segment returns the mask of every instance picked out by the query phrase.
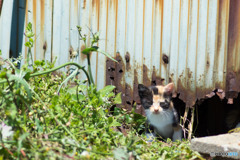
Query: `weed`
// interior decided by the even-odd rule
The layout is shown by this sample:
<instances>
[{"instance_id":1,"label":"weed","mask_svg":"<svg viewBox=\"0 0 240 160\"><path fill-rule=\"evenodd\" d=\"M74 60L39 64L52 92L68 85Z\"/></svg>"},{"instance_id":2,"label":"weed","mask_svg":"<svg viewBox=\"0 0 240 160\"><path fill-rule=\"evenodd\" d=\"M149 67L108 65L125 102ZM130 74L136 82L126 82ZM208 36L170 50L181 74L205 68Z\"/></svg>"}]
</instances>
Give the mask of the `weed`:
<instances>
[{"instance_id":1,"label":"weed","mask_svg":"<svg viewBox=\"0 0 240 160\"><path fill-rule=\"evenodd\" d=\"M0 159L108 159L189 159L202 158L199 154L190 150L189 145L189 141L175 142L168 141L168 143L157 141L151 143L147 143L146 136L138 134L144 129L146 118L139 114L135 113L134 108L131 112L114 106L121 103L121 93L116 95L114 92L115 86L107 86L98 91L91 76L90 59L88 70L78 64L73 62L69 62L54 68L55 61L52 63L44 61L32 61L30 49L33 45L31 25L28 25L27 32L25 33L29 40L26 44L30 51L26 64L19 68L17 59L1 60L0 81L0 120L1 124L0 131ZM93 35L91 46L83 50L82 54L90 55L92 51L100 51L95 45L99 39L97 33ZM53 72L72 64L78 68L69 75L61 74L56 74ZM75 77L79 71L83 71L86 75L88 79L89 85L76 79ZM78 27L80 38L86 42L86 36L82 36L81 29L82 28ZM69 82L74 82L75 86L73 88ZM103 52L107 57L109 55Z\"/></svg>"}]
</instances>

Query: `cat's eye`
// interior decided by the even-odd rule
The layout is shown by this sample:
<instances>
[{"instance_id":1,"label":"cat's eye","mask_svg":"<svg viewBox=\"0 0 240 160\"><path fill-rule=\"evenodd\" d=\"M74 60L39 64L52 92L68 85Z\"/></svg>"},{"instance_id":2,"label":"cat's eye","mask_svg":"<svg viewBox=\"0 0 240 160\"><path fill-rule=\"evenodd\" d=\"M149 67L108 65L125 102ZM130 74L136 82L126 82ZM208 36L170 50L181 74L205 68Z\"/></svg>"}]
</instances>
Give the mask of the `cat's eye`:
<instances>
[{"instance_id":1,"label":"cat's eye","mask_svg":"<svg viewBox=\"0 0 240 160\"><path fill-rule=\"evenodd\" d=\"M164 92L163 95L164 98L168 98L172 97L172 93L170 93Z\"/></svg>"},{"instance_id":2,"label":"cat's eye","mask_svg":"<svg viewBox=\"0 0 240 160\"><path fill-rule=\"evenodd\" d=\"M165 101L166 102L160 102L160 106L164 109L168 109L169 107L169 102Z\"/></svg>"}]
</instances>

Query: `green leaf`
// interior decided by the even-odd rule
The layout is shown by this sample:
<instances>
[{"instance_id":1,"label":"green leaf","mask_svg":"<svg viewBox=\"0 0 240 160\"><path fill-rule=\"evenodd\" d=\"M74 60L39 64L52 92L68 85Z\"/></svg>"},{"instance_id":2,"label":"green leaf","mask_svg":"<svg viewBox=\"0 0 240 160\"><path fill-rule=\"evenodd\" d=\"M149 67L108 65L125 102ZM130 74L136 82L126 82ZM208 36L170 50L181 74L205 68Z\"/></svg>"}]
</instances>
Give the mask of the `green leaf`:
<instances>
[{"instance_id":1,"label":"green leaf","mask_svg":"<svg viewBox=\"0 0 240 160\"><path fill-rule=\"evenodd\" d=\"M118 93L114 99L114 103L117 104L121 104L122 103L121 94L122 93Z\"/></svg>"},{"instance_id":2,"label":"green leaf","mask_svg":"<svg viewBox=\"0 0 240 160\"><path fill-rule=\"evenodd\" d=\"M30 72L27 72L24 77L24 78L27 82L30 78Z\"/></svg>"},{"instance_id":3,"label":"green leaf","mask_svg":"<svg viewBox=\"0 0 240 160\"><path fill-rule=\"evenodd\" d=\"M34 64L38 66L40 66L42 62L38 60L37 60L33 62L35 63Z\"/></svg>"},{"instance_id":4,"label":"green leaf","mask_svg":"<svg viewBox=\"0 0 240 160\"><path fill-rule=\"evenodd\" d=\"M0 74L0 78L6 78L6 72L2 71Z\"/></svg>"},{"instance_id":5,"label":"green leaf","mask_svg":"<svg viewBox=\"0 0 240 160\"><path fill-rule=\"evenodd\" d=\"M106 52L103 51L99 49L97 49L97 52L99 52L103 54L112 60L118 63L118 61L116 60L110 55Z\"/></svg>"},{"instance_id":6,"label":"green leaf","mask_svg":"<svg viewBox=\"0 0 240 160\"><path fill-rule=\"evenodd\" d=\"M110 124L110 127L121 126L121 123L120 123L115 120Z\"/></svg>"},{"instance_id":7,"label":"green leaf","mask_svg":"<svg viewBox=\"0 0 240 160\"><path fill-rule=\"evenodd\" d=\"M26 31L25 35L29 38L33 37L35 34L34 33L30 31Z\"/></svg>"},{"instance_id":8,"label":"green leaf","mask_svg":"<svg viewBox=\"0 0 240 160\"><path fill-rule=\"evenodd\" d=\"M82 53L86 55L90 53L91 52L97 51L98 49L98 47L96 46L92 46L94 47L86 48L83 50L82 49Z\"/></svg>"},{"instance_id":9,"label":"green leaf","mask_svg":"<svg viewBox=\"0 0 240 160\"><path fill-rule=\"evenodd\" d=\"M32 26L31 22L29 22L26 28L28 30L32 30Z\"/></svg>"},{"instance_id":10,"label":"green leaf","mask_svg":"<svg viewBox=\"0 0 240 160\"><path fill-rule=\"evenodd\" d=\"M63 84L68 82L69 80L75 76L76 76L77 72L78 74L78 69L75 69L66 79L62 82L58 89L57 93L59 93L60 90Z\"/></svg>"},{"instance_id":11,"label":"green leaf","mask_svg":"<svg viewBox=\"0 0 240 160\"><path fill-rule=\"evenodd\" d=\"M33 39L31 38L29 38L29 41L33 43Z\"/></svg>"},{"instance_id":12,"label":"green leaf","mask_svg":"<svg viewBox=\"0 0 240 160\"><path fill-rule=\"evenodd\" d=\"M32 95L30 87L24 78L23 78L26 74L27 73L22 71L16 70L16 74L15 75L11 74L7 74L7 77L8 75L10 81L14 80L16 83L21 84L23 85L27 93L28 97L29 101L30 100L32 99Z\"/></svg>"},{"instance_id":13,"label":"green leaf","mask_svg":"<svg viewBox=\"0 0 240 160\"><path fill-rule=\"evenodd\" d=\"M30 42L26 42L25 45L27 47L31 47L31 43Z\"/></svg>"},{"instance_id":14,"label":"green leaf","mask_svg":"<svg viewBox=\"0 0 240 160\"><path fill-rule=\"evenodd\" d=\"M122 148L118 148L113 151L114 157L115 159L120 160L128 160L129 158L129 154L127 153L127 149Z\"/></svg>"},{"instance_id":15,"label":"green leaf","mask_svg":"<svg viewBox=\"0 0 240 160\"><path fill-rule=\"evenodd\" d=\"M108 94L113 91L116 87L112 85L107 85L109 86L105 86L103 89L99 90L99 91L102 97L103 96L104 96Z\"/></svg>"},{"instance_id":16,"label":"green leaf","mask_svg":"<svg viewBox=\"0 0 240 160\"><path fill-rule=\"evenodd\" d=\"M108 117L108 122L110 125L113 121L113 117Z\"/></svg>"},{"instance_id":17,"label":"green leaf","mask_svg":"<svg viewBox=\"0 0 240 160\"><path fill-rule=\"evenodd\" d=\"M29 135L29 133L24 133L19 137L18 142L17 151L18 155L20 155L20 151L22 148L23 143L22 145L23 140L25 140Z\"/></svg>"}]
</instances>

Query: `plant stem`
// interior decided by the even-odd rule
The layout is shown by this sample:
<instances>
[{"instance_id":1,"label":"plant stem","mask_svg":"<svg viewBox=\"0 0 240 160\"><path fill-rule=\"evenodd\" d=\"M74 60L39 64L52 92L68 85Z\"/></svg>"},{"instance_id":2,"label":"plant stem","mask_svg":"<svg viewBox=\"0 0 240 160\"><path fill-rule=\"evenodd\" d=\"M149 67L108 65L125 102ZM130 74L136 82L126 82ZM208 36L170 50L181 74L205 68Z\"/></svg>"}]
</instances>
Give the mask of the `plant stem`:
<instances>
[{"instance_id":1,"label":"plant stem","mask_svg":"<svg viewBox=\"0 0 240 160\"><path fill-rule=\"evenodd\" d=\"M68 65L72 65L76 66L80 69L83 70L83 71L87 77L87 78L89 82L90 85L93 81L92 82L89 76L89 75L85 69L85 68L74 62L69 62L67 63L66 63L55 68L45 71L34 73L29 76L32 77L41 75L46 74L47 74L51 72L55 71ZM1 82L0 80L0 84L7 82L6 80L2 80Z\"/></svg>"},{"instance_id":2,"label":"plant stem","mask_svg":"<svg viewBox=\"0 0 240 160\"><path fill-rule=\"evenodd\" d=\"M87 54L88 66L88 71L90 78L91 83L95 84L94 83L94 80L93 80L91 68L90 57L90 53Z\"/></svg>"}]
</instances>

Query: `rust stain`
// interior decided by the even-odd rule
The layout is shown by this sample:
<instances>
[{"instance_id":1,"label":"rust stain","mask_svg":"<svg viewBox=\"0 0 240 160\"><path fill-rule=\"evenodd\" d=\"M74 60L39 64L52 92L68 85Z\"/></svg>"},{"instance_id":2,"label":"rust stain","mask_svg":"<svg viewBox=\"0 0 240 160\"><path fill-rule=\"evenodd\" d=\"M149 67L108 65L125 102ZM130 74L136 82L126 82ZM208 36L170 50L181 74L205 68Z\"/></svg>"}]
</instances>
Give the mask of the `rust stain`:
<instances>
[{"instance_id":1,"label":"rust stain","mask_svg":"<svg viewBox=\"0 0 240 160\"><path fill-rule=\"evenodd\" d=\"M183 86L181 79L179 78L177 82L178 88L177 87L178 98L182 99L186 104L187 107L193 107L194 103L195 105L196 98L195 93Z\"/></svg>"},{"instance_id":2,"label":"rust stain","mask_svg":"<svg viewBox=\"0 0 240 160\"><path fill-rule=\"evenodd\" d=\"M37 4L36 6L36 1L33 1L33 11L32 9L33 15L33 21L35 27L36 25L36 8ZM31 13L30 12L30 14L31 14Z\"/></svg>"},{"instance_id":3,"label":"rust stain","mask_svg":"<svg viewBox=\"0 0 240 160\"><path fill-rule=\"evenodd\" d=\"M86 45L82 45L80 49L80 54L79 52L81 60L83 61L88 57L86 55L81 53L86 47L84 46Z\"/></svg>"},{"instance_id":4,"label":"rust stain","mask_svg":"<svg viewBox=\"0 0 240 160\"><path fill-rule=\"evenodd\" d=\"M131 86L130 85L126 83L125 86L125 105L127 110L128 108L129 112L131 110L134 103L133 95L133 91Z\"/></svg>"},{"instance_id":5,"label":"rust stain","mask_svg":"<svg viewBox=\"0 0 240 160\"><path fill-rule=\"evenodd\" d=\"M133 97L134 101L138 104L142 104L140 103L140 99L138 95L138 74L136 69L134 69L134 80L133 84L134 82L133 87Z\"/></svg>"},{"instance_id":6,"label":"rust stain","mask_svg":"<svg viewBox=\"0 0 240 160\"><path fill-rule=\"evenodd\" d=\"M127 64L128 63L129 63L130 60L130 56L129 52L126 52L125 58Z\"/></svg>"},{"instance_id":7,"label":"rust stain","mask_svg":"<svg viewBox=\"0 0 240 160\"><path fill-rule=\"evenodd\" d=\"M115 59L119 62L116 63L108 59L106 62L106 84L116 85L116 92L122 92L123 104L127 110L131 110L131 109L136 101L136 112L144 115L144 110L141 106L140 101L138 94L138 71L136 68L134 71L134 77L133 88L123 80L125 72L126 66L124 66L123 59L120 55L120 53L116 53ZM179 98L185 103L187 107L194 107L197 99L202 100L214 97L216 94L220 99L224 99L226 93L226 99L231 93L236 95L239 93L235 92L224 92L221 88L217 88L213 90L212 88L197 87L196 92L189 89L189 84L192 84L194 79L192 71L188 67L186 74L182 74L178 77L177 82L177 86L176 92L177 98ZM157 71L154 65L153 68L152 78L148 80L147 76L146 76L149 70L146 65L143 65L143 79L144 85L148 86L155 85L159 85L163 84L164 79L157 75ZM233 88L236 88L235 83L238 79L240 82L240 79L236 78L236 74L240 74L240 73L235 73L229 74L228 79L231 80L227 83L235 84L233 86L229 85ZM172 81L171 77L175 75L172 73L169 78L170 83ZM129 58L126 53L125 59L129 64L128 58ZM217 83L216 86L220 86L222 85ZM187 84L185 85L182 84L186 81ZM200 78L204 78L204 74ZM124 81L124 83L120 82Z\"/></svg>"},{"instance_id":8,"label":"rust stain","mask_svg":"<svg viewBox=\"0 0 240 160\"><path fill-rule=\"evenodd\" d=\"M167 55L165 54L163 54L162 57L163 62L166 64L170 63L169 62L169 59Z\"/></svg>"},{"instance_id":9,"label":"rust stain","mask_svg":"<svg viewBox=\"0 0 240 160\"><path fill-rule=\"evenodd\" d=\"M100 13L99 15L100 11L100 1L98 0L94 0L92 1L93 5L93 8L95 8L97 16L97 20L98 18L97 23L97 28L99 32L99 17Z\"/></svg>"},{"instance_id":10,"label":"rust stain","mask_svg":"<svg viewBox=\"0 0 240 160\"><path fill-rule=\"evenodd\" d=\"M125 84L125 79L123 78L125 73L125 68L124 63L122 57L121 58L119 51L116 55L116 59L118 62L119 63L115 63L116 69L116 82L117 92L121 92L124 93L125 88L126 87L121 85L124 84ZM124 103L125 105L125 96L126 95L122 94L122 100Z\"/></svg>"},{"instance_id":11,"label":"rust stain","mask_svg":"<svg viewBox=\"0 0 240 160\"><path fill-rule=\"evenodd\" d=\"M99 8L100 4L99 0L92 0L92 8L95 9L95 10L97 14L98 15L99 13ZM98 16L97 16L97 17L98 17Z\"/></svg>"},{"instance_id":12,"label":"rust stain","mask_svg":"<svg viewBox=\"0 0 240 160\"><path fill-rule=\"evenodd\" d=\"M106 85L115 85L116 87L116 83L115 70L116 70L115 66L115 62L111 60L108 58L107 57L106 64Z\"/></svg>"},{"instance_id":13,"label":"rust stain","mask_svg":"<svg viewBox=\"0 0 240 160\"><path fill-rule=\"evenodd\" d=\"M94 8L96 3L96 1L99 1L97 0L92 0L92 8Z\"/></svg>"},{"instance_id":14,"label":"rust stain","mask_svg":"<svg viewBox=\"0 0 240 160\"><path fill-rule=\"evenodd\" d=\"M151 81L148 76L148 74L149 70L145 64L143 64L143 81L144 85L149 86L151 85Z\"/></svg>"},{"instance_id":15,"label":"rust stain","mask_svg":"<svg viewBox=\"0 0 240 160\"><path fill-rule=\"evenodd\" d=\"M40 3L41 7L41 12L40 19L41 17L40 26L40 37L41 41L39 42L41 42L41 46L44 46L43 42L44 36L44 29L45 21L44 23L45 15L45 0L42 0L40 1L41 5ZM44 52L45 54L45 50L43 50L43 53L41 58L44 59L45 57Z\"/></svg>"},{"instance_id":16,"label":"rust stain","mask_svg":"<svg viewBox=\"0 0 240 160\"><path fill-rule=\"evenodd\" d=\"M83 0L83 9L87 8L86 7L86 0Z\"/></svg>"},{"instance_id":17,"label":"rust stain","mask_svg":"<svg viewBox=\"0 0 240 160\"><path fill-rule=\"evenodd\" d=\"M140 114L144 115L145 112L144 111L143 107L141 105L140 98L138 94L138 73L136 69L134 69L134 77L133 92L133 102L136 103L136 108L135 112Z\"/></svg>"},{"instance_id":18,"label":"rust stain","mask_svg":"<svg viewBox=\"0 0 240 160\"><path fill-rule=\"evenodd\" d=\"M45 0L41 0L40 3L41 3L41 28L45 27L43 26L42 25L44 25L44 20L45 6Z\"/></svg>"},{"instance_id":19,"label":"rust stain","mask_svg":"<svg viewBox=\"0 0 240 160\"><path fill-rule=\"evenodd\" d=\"M235 93L240 91L240 68L238 55L239 50L240 38L239 31L240 33L240 20L239 22L240 16L240 1L236 0L231 0L230 3L229 23L228 34L228 47L227 66L226 86L226 97L229 98L234 98L238 95Z\"/></svg>"},{"instance_id":20,"label":"rust stain","mask_svg":"<svg viewBox=\"0 0 240 160\"><path fill-rule=\"evenodd\" d=\"M209 70L210 64L210 60L209 53L207 53L207 54L206 58L207 56L206 63L206 72L210 71Z\"/></svg>"},{"instance_id":21,"label":"rust stain","mask_svg":"<svg viewBox=\"0 0 240 160\"><path fill-rule=\"evenodd\" d=\"M218 30L217 45L217 50L215 56L214 69L216 72L219 62L220 58L219 55L221 50L221 46L224 45L221 43L224 43L224 39L222 39L222 32L221 32L224 28L226 26L220 25L223 24L224 16L227 14L222 12L226 12L224 10L225 3L223 3L227 1L223 0L220 0L219 3L218 24L218 28L219 32Z\"/></svg>"},{"instance_id":22,"label":"rust stain","mask_svg":"<svg viewBox=\"0 0 240 160\"><path fill-rule=\"evenodd\" d=\"M127 101L132 102L129 100L125 101L126 95L125 97L125 92L127 92L132 93L128 91L127 90L125 87L125 79L123 78L125 73L125 66L122 57L121 57L119 52L117 52L116 55L115 59L119 62L117 63L113 61L108 58L106 61L106 85L114 85L116 86L116 90L115 90L117 93L120 92L122 93L122 101L124 105L125 105Z\"/></svg>"},{"instance_id":23,"label":"rust stain","mask_svg":"<svg viewBox=\"0 0 240 160\"><path fill-rule=\"evenodd\" d=\"M0 15L1 17L1 13L3 2L3 0L0 0Z\"/></svg>"},{"instance_id":24,"label":"rust stain","mask_svg":"<svg viewBox=\"0 0 240 160\"><path fill-rule=\"evenodd\" d=\"M74 16L77 16L78 14L78 0L74 0Z\"/></svg>"},{"instance_id":25,"label":"rust stain","mask_svg":"<svg viewBox=\"0 0 240 160\"><path fill-rule=\"evenodd\" d=\"M151 83L152 86L158 85L162 85L164 80L165 79L163 79L159 76L157 71L156 70L155 66L153 66L152 78Z\"/></svg>"},{"instance_id":26,"label":"rust stain","mask_svg":"<svg viewBox=\"0 0 240 160\"><path fill-rule=\"evenodd\" d=\"M67 59L69 59L73 58L73 54L71 54L75 51L74 50L72 46L70 46L69 51L69 57L71 57Z\"/></svg>"},{"instance_id":27,"label":"rust stain","mask_svg":"<svg viewBox=\"0 0 240 160\"><path fill-rule=\"evenodd\" d=\"M125 69L124 60L121 56L119 52L117 52L115 57L114 58L119 62L117 63L109 59L106 60L106 85L115 85L116 87L115 92L117 93L121 92L122 94L122 105L124 105L126 109L131 110L136 100L134 99L138 99L140 104L140 100L138 96L138 92L136 87L135 89L135 93L133 93L133 90L131 86L125 82L124 76L125 74ZM133 96L134 94L135 96L135 97Z\"/></svg>"},{"instance_id":28,"label":"rust stain","mask_svg":"<svg viewBox=\"0 0 240 160\"><path fill-rule=\"evenodd\" d=\"M229 71L226 78L226 98L236 98L238 95L239 90L240 92L240 78L239 73L240 75L240 70L237 72Z\"/></svg>"},{"instance_id":29,"label":"rust stain","mask_svg":"<svg viewBox=\"0 0 240 160\"><path fill-rule=\"evenodd\" d=\"M126 65L126 69L128 72L131 68L130 60L130 56L129 52L126 52L125 57Z\"/></svg>"},{"instance_id":30,"label":"rust stain","mask_svg":"<svg viewBox=\"0 0 240 160\"><path fill-rule=\"evenodd\" d=\"M47 42L45 41L43 46L43 50L46 51L47 47Z\"/></svg>"}]
</instances>

